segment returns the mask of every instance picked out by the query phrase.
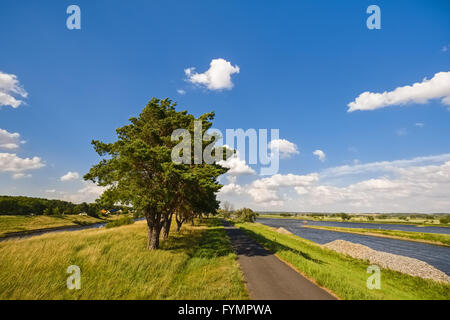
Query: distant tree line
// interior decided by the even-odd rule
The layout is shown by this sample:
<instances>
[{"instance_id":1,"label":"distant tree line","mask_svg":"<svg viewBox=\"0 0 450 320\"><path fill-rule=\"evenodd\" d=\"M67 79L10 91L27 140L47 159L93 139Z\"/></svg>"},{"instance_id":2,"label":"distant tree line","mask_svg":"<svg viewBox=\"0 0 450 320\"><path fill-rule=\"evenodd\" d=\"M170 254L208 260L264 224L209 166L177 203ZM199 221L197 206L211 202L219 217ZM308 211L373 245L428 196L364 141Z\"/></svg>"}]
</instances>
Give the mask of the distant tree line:
<instances>
[{"instance_id":1,"label":"distant tree line","mask_svg":"<svg viewBox=\"0 0 450 320\"><path fill-rule=\"evenodd\" d=\"M19 196L0 196L0 215L60 215L64 214L68 215L84 213L88 214L90 216L98 216L103 208L99 203L87 203L75 204L70 202L59 200L53 200L38 198ZM119 210L121 209L126 210L124 207L118 206L112 206L107 208L110 210Z\"/></svg>"}]
</instances>

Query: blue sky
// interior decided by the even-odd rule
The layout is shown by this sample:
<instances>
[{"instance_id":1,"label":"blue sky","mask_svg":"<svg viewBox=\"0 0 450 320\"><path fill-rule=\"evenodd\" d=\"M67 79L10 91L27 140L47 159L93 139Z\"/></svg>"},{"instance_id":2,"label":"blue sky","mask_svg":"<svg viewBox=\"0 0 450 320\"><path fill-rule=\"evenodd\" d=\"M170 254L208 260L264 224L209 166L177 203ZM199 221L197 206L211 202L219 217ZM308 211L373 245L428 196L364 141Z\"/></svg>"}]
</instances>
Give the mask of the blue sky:
<instances>
[{"instance_id":1,"label":"blue sky","mask_svg":"<svg viewBox=\"0 0 450 320\"><path fill-rule=\"evenodd\" d=\"M335 211L450 211L450 199L437 190L450 185L446 156L450 151L449 105L433 95L423 104L414 99L406 104L393 104L380 109L348 112L348 105L364 92L380 93L432 79L437 73L450 73L450 3L446 1L286 1L282 2L228 1L94 1L19 1L2 1L0 5L0 73L14 76L27 94L9 93L24 102L16 108L6 105L0 106L0 128L9 134L19 133L21 143L15 148L0 148L0 194L26 195L61 198L75 201L92 200L98 190L80 179L99 159L89 143L93 139L112 141L116 127L124 125L129 117L137 115L151 97L169 97L178 102L179 106L197 115L213 110L217 113L214 127L224 131L228 128L279 128L281 138L295 144L300 153L281 160L277 188L264 177L253 175L230 175L222 180L231 184L220 197L239 206L247 205L257 209ZM200 74L208 70L212 60L222 58L240 71L231 75L232 88L213 90L204 85L190 82L184 69L192 67ZM68 30L66 8L75 3L81 8L81 30ZM368 30L366 8L373 3L381 8L381 30ZM20 162L24 169L11 169L12 160L39 157L40 168L29 169L29 163ZM312 153L320 149L327 155L324 162ZM349 166L353 173L335 174L343 166ZM317 175L313 185L301 180L311 175ZM62 179L68 172L79 173L79 178ZM427 172L429 180L422 181L422 175L413 172ZM370 164L385 162L375 170ZM326 196L330 201L319 201Z\"/></svg>"}]
</instances>

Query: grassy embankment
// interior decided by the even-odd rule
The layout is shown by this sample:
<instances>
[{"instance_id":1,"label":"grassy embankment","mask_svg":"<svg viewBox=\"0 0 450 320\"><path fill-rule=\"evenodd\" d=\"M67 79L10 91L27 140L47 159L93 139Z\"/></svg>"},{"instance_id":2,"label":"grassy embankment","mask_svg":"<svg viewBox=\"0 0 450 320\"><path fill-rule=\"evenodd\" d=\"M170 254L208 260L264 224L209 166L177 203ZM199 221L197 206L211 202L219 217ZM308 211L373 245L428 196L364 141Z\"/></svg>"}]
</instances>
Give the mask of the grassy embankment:
<instances>
[{"instance_id":1,"label":"grassy embankment","mask_svg":"<svg viewBox=\"0 0 450 320\"><path fill-rule=\"evenodd\" d=\"M69 215L47 216L41 215L37 216L11 215L0 215L0 237L3 237L9 233L14 232L23 232L42 229L64 227L85 225L89 225L97 223L102 223L118 219L124 215L113 215L106 218L97 218L89 216Z\"/></svg>"},{"instance_id":2,"label":"grassy embankment","mask_svg":"<svg viewBox=\"0 0 450 320\"><path fill-rule=\"evenodd\" d=\"M450 246L450 235L446 234L423 233L421 232L412 232L392 230L369 229L359 228L330 227L326 226L306 226L305 227L316 229L330 230L333 231L350 233L366 235L388 238L404 240L426 243L445 246Z\"/></svg>"},{"instance_id":3,"label":"grassy embankment","mask_svg":"<svg viewBox=\"0 0 450 320\"><path fill-rule=\"evenodd\" d=\"M388 224L399 224L408 225L427 226L450 227L450 224L443 224L437 219L425 219L413 218L407 221L395 217L383 219L377 219L375 215L374 220L368 220L366 216L352 215L351 220L344 221L338 217L314 217L306 215L288 216L284 216L277 214L259 214L259 218L285 219L303 220L318 221L346 222L353 223L365 223Z\"/></svg>"},{"instance_id":4,"label":"grassy embankment","mask_svg":"<svg viewBox=\"0 0 450 320\"><path fill-rule=\"evenodd\" d=\"M94 229L43 235L25 239L0 242L0 299L244 299L248 298L241 274L229 241L219 220L211 219L198 226L183 226L181 234L174 234L169 240L162 242L160 250L150 251L146 249L146 224L142 221L129 225L108 229ZM78 265L81 269L81 290L68 290L66 286L67 276L66 271L69 265Z\"/></svg>"},{"instance_id":5,"label":"grassy embankment","mask_svg":"<svg viewBox=\"0 0 450 320\"><path fill-rule=\"evenodd\" d=\"M297 236L280 234L269 227L260 224L243 223L245 224L236 224L265 247L290 264L306 276L314 281L319 285L329 289L342 299L437 299L450 300L450 285L414 277L382 268L381 277L381 290L369 290L365 284L369 276L367 272L368 262L355 259L324 248L308 240L303 239Z\"/></svg>"}]
</instances>

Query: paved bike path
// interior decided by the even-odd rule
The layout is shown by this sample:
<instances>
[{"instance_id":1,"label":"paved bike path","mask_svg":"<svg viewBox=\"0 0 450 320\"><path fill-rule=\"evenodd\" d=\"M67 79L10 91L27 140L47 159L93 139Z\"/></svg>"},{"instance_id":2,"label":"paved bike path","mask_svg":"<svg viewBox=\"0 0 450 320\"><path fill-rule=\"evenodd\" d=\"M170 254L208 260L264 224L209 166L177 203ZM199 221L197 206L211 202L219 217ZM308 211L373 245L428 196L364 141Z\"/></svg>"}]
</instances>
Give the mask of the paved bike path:
<instances>
[{"instance_id":1,"label":"paved bike path","mask_svg":"<svg viewBox=\"0 0 450 320\"><path fill-rule=\"evenodd\" d=\"M260 245L241 230L225 222L224 223L227 234L238 257L238 262L244 275L251 299L258 300L336 300L335 297L306 278L294 270Z\"/></svg>"}]
</instances>

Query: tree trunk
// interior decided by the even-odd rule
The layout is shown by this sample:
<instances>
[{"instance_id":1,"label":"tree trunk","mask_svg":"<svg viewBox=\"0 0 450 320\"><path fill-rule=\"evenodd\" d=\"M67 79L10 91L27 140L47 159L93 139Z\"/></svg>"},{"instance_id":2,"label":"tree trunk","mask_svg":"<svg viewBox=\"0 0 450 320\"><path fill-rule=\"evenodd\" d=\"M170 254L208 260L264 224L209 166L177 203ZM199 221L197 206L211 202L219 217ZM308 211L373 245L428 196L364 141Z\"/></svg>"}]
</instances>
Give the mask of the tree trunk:
<instances>
[{"instance_id":1,"label":"tree trunk","mask_svg":"<svg viewBox=\"0 0 450 320\"><path fill-rule=\"evenodd\" d=\"M149 228L148 233L148 238L147 249L152 250L158 249L159 247L159 239L161 228L159 227L152 227L154 228Z\"/></svg>"},{"instance_id":2,"label":"tree trunk","mask_svg":"<svg viewBox=\"0 0 450 320\"><path fill-rule=\"evenodd\" d=\"M179 232L181 229L183 222L184 221L180 220L176 219L177 226L176 228L176 232Z\"/></svg>"},{"instance_id":3,"label":"tree trunk","mask_svg":"<svg viewBox=\"0 0 450 320\"><path fill-rule=\"evenodd\" d=\"M171 215L169 218L164 221L162 229L162 234L163 240L167 240L169 238L169 234L171 225L171 220L172 222Z\"/></svg>"},{"instance_id":4,"label":"tree trunk","mask_svg":"<svg viewBox=\"0 0 450 320\"><path fill-rule=\"evenodd\" d=\"M159 240L161 229L161 216L160 214L156 212L152 212L152 210L148 210L145 214L146 220L147 220L148 230L147 249L152 250L158 249L159 247Z\"/></svg>"}]
</instances>

